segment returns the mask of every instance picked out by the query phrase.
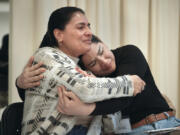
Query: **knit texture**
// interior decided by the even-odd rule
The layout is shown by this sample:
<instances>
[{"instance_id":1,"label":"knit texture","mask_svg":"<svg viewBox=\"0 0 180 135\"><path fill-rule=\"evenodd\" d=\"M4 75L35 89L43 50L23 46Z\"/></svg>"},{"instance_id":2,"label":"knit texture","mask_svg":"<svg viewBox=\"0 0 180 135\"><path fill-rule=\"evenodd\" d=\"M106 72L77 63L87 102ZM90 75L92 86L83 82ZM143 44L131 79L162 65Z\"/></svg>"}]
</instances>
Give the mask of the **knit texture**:
<instances>
[{"instance_id":1,"label":"knit texture","mask_svg":"<svg viewBox=\"0 0 180 135\"><path fill-rule=\"evenodd\" d=\"M132 96L134 91L132 83L128 75L123 76L114 78L95 78L83 75L79 72L77 64L69 57L58 49L49 47L45 47L37 50L34 55L34 64L39 62L43 62L47 72L44 73L44 79L41 81L40 86L36 87L26 90L24 109L23 119L22 126L22 135L64 135L68 133L76 123L76 117L64 115L57 111L56 107L58 102L58 98L57 87L63 85L69 90L76 94L83 102L90 103L107 99L121 97ZM102 126L102 116L95 116L90 125L88 132L89 135L100 135Z\"/></svg>"}]
</instances>

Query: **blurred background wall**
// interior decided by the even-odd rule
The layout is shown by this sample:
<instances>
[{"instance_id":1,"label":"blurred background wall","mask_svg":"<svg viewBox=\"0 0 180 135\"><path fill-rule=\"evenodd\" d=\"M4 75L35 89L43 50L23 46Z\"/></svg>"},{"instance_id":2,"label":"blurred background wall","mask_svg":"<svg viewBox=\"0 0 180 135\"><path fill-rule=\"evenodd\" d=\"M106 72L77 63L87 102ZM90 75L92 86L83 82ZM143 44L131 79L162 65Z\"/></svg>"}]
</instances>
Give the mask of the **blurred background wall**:
<instances>
[{"instance_id":1,"label":"blurred background wall","mask_svg":"<svg viewBox=\"0 0 180 135\"><path fill-rule=\"evenodd\" d=\"M8 33L9 33L9 2L7 1L0 0L0 40L2 40L3 36ZM0 41L1 42L0 45L0 49L2 46L2 41Z\"/></svg>"},{"instance_id":2,"label":"blurred background wall","mask_svg":"<svg viewBox=\"0 0 180 135\"><path fill-rule=\"evenodd\" d=\"M15 102L20 100L15 86L15 80L22 71L24 66L29 58L38 47L46 31L47 23L50 14L54 9L65 6L76 6L84 9L91 25L93 33L98 35L110 48L115 48L127 44L133 44L137 46L141 49L148 61L156 82L161 92L166 94L170 98L177 109L177 116L180 117L180 52L180 0L10 0L10 38L9 61L9 103Z\"/></svg>"}]
</instances>

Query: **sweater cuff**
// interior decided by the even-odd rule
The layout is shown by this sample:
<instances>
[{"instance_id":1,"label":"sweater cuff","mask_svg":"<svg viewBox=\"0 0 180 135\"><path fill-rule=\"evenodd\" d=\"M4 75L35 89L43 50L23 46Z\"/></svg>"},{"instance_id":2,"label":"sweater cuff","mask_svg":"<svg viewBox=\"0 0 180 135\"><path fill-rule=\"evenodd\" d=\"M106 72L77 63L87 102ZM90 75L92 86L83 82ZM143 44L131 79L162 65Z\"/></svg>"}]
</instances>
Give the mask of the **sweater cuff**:
<instances>
[{"instance_id":1,"label":"sweater cuff","mask_svg":"<svg viewBox=\"0 0 180 135\"><path fill-rule=\"evenodd\" d=\"M129 94L129 96L133 96L134 90L134 85L131 79L130 75L125 75L125 76L127 79L127 83L129 90L128 96Z\"/></svg>"},{"instance_id":2,"label":"sweater cuff","mask_svg":"<svg viewBox=\"0 0 180 135\"><path fill-rule=\"evenodd\" d=\"M18 91L18 93L22 101L23 100L24 102L25 98L25 89L20 88L17 84L17 80L16 78L15 84Z\"/></svg>"}]
</instances>

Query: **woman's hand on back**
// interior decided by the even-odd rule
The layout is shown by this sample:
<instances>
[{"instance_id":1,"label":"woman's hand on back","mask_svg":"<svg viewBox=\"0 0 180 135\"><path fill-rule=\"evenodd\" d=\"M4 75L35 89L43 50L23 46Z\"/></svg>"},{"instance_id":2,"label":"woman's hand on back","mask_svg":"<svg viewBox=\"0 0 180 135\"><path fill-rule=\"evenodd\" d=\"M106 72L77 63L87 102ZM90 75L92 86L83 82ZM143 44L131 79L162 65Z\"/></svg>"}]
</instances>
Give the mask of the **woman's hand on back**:
<instances>
[{"instance_id":1,"label":"woman's hand on back","mask_svg":"<svg viewBox=\"0 0 180 135\"><path fill-rule=\"evenodd\" d=\"M23 89L31 88L37 86L41 85L40 84L40 80L44 78L43 77L42 73L45 72L46 69L41 67L43 64L42 62L37 63L39 64L32 65L34 59L33 55L29 60L25 67L24 68L23 72L21 74L17 79L17 86Z\"/></svg>"}]
</instances>

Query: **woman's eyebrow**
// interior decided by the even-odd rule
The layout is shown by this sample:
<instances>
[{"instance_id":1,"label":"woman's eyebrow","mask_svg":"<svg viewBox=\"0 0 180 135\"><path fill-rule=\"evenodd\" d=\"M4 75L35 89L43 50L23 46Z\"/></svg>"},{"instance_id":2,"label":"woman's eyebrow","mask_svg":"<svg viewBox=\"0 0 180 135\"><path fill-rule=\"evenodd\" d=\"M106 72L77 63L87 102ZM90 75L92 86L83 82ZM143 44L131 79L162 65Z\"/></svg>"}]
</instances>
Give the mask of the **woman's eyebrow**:
<instances>
[{"instance_id":1,"label":"woman's eyebrow","mask_svg":"<svg viewBox=\"0 0 180 135\"><path fill-rule=\"evenodd\" d=\"M86 26L90 27L90 23L87 24L84 22L80 22L75 25L81 25L85 26L88 25Z\"/></svg>"}]
</instances>

